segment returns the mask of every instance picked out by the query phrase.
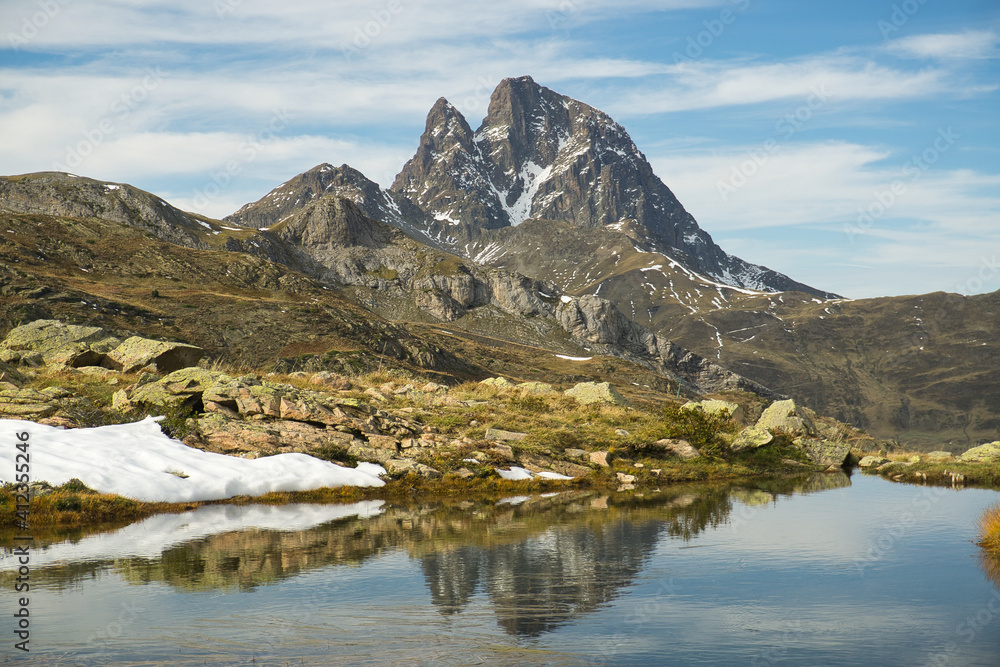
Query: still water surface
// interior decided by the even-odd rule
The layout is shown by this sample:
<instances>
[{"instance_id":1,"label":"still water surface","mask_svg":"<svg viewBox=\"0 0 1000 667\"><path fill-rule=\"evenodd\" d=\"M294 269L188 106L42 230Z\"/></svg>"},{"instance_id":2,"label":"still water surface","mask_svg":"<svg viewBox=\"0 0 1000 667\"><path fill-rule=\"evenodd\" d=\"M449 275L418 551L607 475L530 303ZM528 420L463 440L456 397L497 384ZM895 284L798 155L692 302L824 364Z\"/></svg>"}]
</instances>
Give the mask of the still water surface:
<instances>
[{"instance_id":1,"label":"still water surface","mask_svg":"<svg viewBox=\"0 0 1000 667\"><path fill-rule=\"evenodd\" d=\"M1000 665L1000 564L983 559L974 543L976 519L985 507L1000 500L998 492L907 486L865 476L820 475L724 486L672 487L657 493L604 495L575 492L483 502L398 506L376 501L345 506L209 507L179 515L164 515L112 532L51 544L33 554L30 664L63 665L679 665ZM3 661L20 662L12 648L14 599L9 551L1 561Z\"/></svg>"}]
</instances>

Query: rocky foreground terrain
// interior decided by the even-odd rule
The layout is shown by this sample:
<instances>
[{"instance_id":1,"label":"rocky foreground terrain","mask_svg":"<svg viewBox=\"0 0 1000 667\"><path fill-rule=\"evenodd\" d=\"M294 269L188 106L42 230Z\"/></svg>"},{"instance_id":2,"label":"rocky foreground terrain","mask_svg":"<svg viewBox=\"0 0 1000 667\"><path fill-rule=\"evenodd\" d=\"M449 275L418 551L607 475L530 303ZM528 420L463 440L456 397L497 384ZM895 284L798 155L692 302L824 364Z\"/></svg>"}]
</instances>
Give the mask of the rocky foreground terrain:
<instances>
[{"instance_id":1,"label":"rocky foreground terrain","mask_svg":"<svg viewBox=\"0 0 1000 667\"><path fill-rule=\"evenodd\" d=\"M965 483L962 464L1000 464L1000 442L975 448L955 459L945 451L896 462L890 447L845 424L820 416L791 400L767 401L748 393L690 401L651 402L640 394L625 395L608 382L581 382L565 388L538 381L513 382L501 376L451 387L411 375L381 372L351 377L330 372L236 373L203 367L203 349L187 344L118 334L102 328L66 324L55 320L37 320L13 329L0 344L0 416L70 427L137 420L149 414L167 415L163 428L193 448L250 458L297 451L348 465L361 461L380 462L394 479L410 474L432 480L496 477L498 469L509 470L527 480L531 475L614 481L620 490L672 481L777 472L840 471L857 463L902 480L910 467L924 462L953 463L961 467L941 472L952 485Z\"/></svg>"}]
</instances>

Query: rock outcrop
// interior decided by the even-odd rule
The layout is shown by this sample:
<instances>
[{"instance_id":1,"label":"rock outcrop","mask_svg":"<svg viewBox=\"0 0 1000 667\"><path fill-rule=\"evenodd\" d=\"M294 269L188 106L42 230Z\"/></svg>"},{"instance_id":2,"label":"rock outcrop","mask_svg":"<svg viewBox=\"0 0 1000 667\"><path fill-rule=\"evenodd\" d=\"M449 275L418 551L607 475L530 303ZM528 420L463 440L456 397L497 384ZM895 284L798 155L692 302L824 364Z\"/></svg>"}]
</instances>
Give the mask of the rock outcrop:
<instances>
[{"instance_id":1,"label":"rock outcrop","mask_svg":"<svg viewBox=\"0 0 1000 667\"><path fill-rule=\"evenodd\" d=\"M958 459L962 462L995 462L1000 461L1000 441L989 443L972 448L963 453Z\"/></svg>"},{"instance_id":2,"label":"rock outcrop","mask_svg":"<svg viewBox=\"0 0 1000 667\"><path fill-rule=\"evenodd\" d=\"M133 336L124 341L111 332L100 327L67 324L57 320L40 319L12 329L0 344L0 349L8 361L33 366L38 359L43 364L75 368L100 367L132 374L147 367L159 373L169 373L178 369L196 365L204 353L201 348L177 342L164 342Z\"/></svg>"},{"instance_id":3,"label":"rock outcrop","mask_svg":"<svg viewBox=\"0 0 1000 667\"><path fill-rule=\"evenodd\" d=\"M571 388L566 390L564 394L575 399L581 404L601 403L613 405L628 406L629 403L614 386L607 382L586 382L578 384Z\"/></svg>"}]
</instances>

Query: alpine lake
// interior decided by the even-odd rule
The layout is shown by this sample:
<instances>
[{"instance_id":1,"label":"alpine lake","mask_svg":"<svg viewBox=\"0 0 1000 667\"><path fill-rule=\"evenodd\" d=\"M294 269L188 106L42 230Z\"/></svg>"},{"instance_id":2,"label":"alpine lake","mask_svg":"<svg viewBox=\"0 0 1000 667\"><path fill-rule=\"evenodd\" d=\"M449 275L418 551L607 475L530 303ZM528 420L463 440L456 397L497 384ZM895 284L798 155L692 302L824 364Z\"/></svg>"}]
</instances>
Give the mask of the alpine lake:
<instances>
[{"instance_id":1,"label":"alpine lake","mask_svg":"<svg viewBox=\"0 0 1000 667\"><path fill-rule=\"evenodd\" d=\"M571 491L493 500L399 505L375 500L344 505L208 506L184 513L159 515L117 530L32 546L30 655L13 650L15 619L4 613L2 662L37 665L603 665L1000 665L1000 564L974 544L977 517L1000 498L998 491L904 485L868 475L829 474L612 493ZM9 546L0 561L4 610L15 608L16 561Z\"/></svg>"}]
</instances>

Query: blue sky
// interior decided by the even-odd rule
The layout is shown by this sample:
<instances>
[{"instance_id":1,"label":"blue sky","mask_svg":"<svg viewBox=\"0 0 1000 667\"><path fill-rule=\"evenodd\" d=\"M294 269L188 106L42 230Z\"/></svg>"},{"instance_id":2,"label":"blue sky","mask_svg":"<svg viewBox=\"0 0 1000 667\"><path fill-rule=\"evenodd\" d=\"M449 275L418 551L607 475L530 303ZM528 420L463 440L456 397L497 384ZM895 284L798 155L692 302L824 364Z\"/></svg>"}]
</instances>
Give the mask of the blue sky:
<instances>
[{"instance_id":1,"label":"blue sky","mask_svg":"<svg viewBox=\"0 0 1000 667\"><path fill-rule=\"evenodd\" d=\"M541 84L607 111L628 130L657 173L724 249L818 287L854 298L943 291L971 294L1000 290L1000 6L993 0L935 0L816 2L784 0L623 0L613 3L582 0L515 0L504 4L450 0L392 0L280 3L267 0L6 0L0 10L0 174L64 169L83 175L136 185L188 210L221 217L318 163L351 164L386 187L414 151L429 107L444 95L478 127L494 86L504 77L530 74Z\"/></svg>"}]
</instances>

